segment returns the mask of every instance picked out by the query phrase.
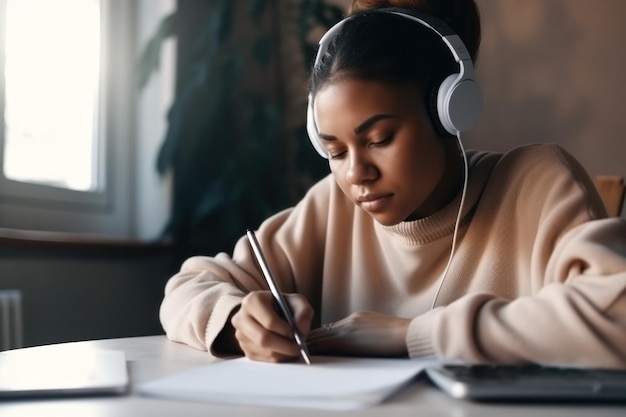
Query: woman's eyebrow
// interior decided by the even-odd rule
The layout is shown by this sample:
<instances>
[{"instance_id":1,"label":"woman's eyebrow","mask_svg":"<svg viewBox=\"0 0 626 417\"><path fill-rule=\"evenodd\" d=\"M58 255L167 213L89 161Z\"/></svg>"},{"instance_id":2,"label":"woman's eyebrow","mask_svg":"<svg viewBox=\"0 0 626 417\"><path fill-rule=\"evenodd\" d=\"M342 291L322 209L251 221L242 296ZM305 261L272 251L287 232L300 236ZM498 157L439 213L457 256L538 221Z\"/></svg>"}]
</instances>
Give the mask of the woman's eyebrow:
<instances>
[{"instance_id":1,"label":"woman's eyebrow","mask_svg":"<svg viewBox=\"0 0 626 417\"><path fill-rule=\"evenodd\" d=\"M354 129L354 134L358 134L362 133L370 128L375 124L381 120L390 118L394 118L397 117L391 114L379 114L371 117L362 123Z\"/></svg>"},{"instance_id":2,"label":"woman's eyebrow","mask_svg":"<svg viewBox=\"0 0 626 417\"><path fill-rule=\"evenodd\" d=\"M386 119L398 117L391 114L378 114L369 118L359 125L354 129L354 133L358 135L362 133L370 128L374 125L381 120ZM320 132L318 134L319 138L328 141L332 141L336 140L336 136L331 135Z\"/></svg>"}]
</instances>

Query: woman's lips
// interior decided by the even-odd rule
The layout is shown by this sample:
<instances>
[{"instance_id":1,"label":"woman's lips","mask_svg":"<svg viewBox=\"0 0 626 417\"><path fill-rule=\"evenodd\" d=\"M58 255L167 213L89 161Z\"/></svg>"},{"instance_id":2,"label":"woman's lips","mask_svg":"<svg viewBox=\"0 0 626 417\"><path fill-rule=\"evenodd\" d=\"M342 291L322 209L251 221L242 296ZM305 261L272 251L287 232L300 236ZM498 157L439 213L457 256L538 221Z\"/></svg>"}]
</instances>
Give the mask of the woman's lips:
<instances>
[{"instance_id":1,"label":"woman's lips","mask_svg":"<svg viewBox=\"0 0 626 417\"><path fill-rule=\"evenodd\" d=\"M369 212L378 212L384 210L391 200L393 194L373 194L371 195L365 195L357 197L357 201L361 207L365 210Z\"/></svg>"}]
</instances>

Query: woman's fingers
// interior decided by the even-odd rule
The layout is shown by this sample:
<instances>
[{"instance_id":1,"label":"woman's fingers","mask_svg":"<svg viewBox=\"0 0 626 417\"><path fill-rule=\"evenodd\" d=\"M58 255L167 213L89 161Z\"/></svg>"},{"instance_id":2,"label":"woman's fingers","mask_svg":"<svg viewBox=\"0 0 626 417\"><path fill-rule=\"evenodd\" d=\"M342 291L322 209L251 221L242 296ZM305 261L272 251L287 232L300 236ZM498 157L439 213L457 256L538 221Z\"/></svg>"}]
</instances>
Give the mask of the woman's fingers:
<instances>
[{"instance_id":1,"label":"woman's fingers","mask_svg":"<svg viewBox=\"0 0 626 417\"><path fill-rule=\"evenodd\" d=\"M297 345L290 339L272 332L268 331L253 320L249 320L237 319L235 334L241 348L247 357L254 360L259 360L271 362L281 362L291 360L299 355L299 350Z\"/></svg>"},{"instance_id":2,"label":"woman's fingers","mask_svg":"<svg viewBox=\"0 0 626 417\"><path fill-rule=\"evenodd\" d=\"M311 324L314 314L313 308L305 297L299 294L285 294L285 297L293 314L296 325L302 336L306 338L310 331Z\"/></svg>"},{"instance_id":3,"label":"woman's fingers","mask_svg":"<svg viewBox=\"0 0 626 417\"><path fill-rule=\"evenodd\" d=\"M255 321L266 330L288 337L292 333L291 328L287 322L282 318L276 307L272 296L269 291L256 291L249 294L243 299L240 310Z\"/></svg>"},{"instance_id":4,"label":"woman's fingers","mask_svg":"<svg viewBox=\"0 0 626 417\"><path fill-rule=\"evenodd\" d=\"M292 328L277 309L270 292L266 291L251 292L243 299L240 309L233 317L231 322L235 330L235 337L245 355L249 358L255 360L273 362L281 362L297 359L301 353L294 339ZM293 312L298 328L304 335L308 334L313 313L309 304L303 296L297 295L285 295L289 305Z\"/></svg>"}]
</instances>

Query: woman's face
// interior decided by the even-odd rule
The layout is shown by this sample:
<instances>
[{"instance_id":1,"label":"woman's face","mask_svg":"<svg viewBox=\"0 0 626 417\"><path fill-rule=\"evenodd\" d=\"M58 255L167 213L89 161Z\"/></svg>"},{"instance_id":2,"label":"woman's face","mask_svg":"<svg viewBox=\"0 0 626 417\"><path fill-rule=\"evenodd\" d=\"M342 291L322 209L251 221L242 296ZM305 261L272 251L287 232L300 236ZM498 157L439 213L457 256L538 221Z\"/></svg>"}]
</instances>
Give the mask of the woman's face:
<instances>
[{"instance_id":1,"label":"woman's face","mask_svg":"<svg viewBox=\"0 0 626 417\"><path fill-rule=\"evenodd\" d=\"M425 217L439 210L448 200L430 197L446 171L446 152L443 141L435 132L422 104L421 95L415 87L406 85L396 85L375 81L345 79L327 86L318 92L314 101L317 125L322 144L328 152L330 168L338 185L353 202L367 212L382 225L393 225L401 222Z\"/></svg>"}]
</instances>

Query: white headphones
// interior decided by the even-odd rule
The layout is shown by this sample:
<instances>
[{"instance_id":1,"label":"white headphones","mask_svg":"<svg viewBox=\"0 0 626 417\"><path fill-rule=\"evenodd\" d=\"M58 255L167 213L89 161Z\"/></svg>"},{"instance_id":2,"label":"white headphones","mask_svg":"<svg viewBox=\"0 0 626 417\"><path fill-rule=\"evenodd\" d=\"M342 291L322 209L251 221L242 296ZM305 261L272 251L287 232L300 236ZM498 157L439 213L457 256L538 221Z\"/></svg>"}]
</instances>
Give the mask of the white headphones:
<instances>
[{"instance_id":1,"label":"white headphones","mask_svg":"<svg viewBox=\"0 0 626 417\"><path fill-rule=\"evenodd\" d=\"M409 14L395 9L379 9L371 12L395 14L417 22L438 34L451 52L459 66L459 72L449 75L440 85L437 95L437 114L443 127L446 131L455 136L472 128L478 119L483 107L483 98L481 89L474 77L474 70L470 54L458 35L447 25L441 21L431 16L413 12ZM307 131L312 144L318 153L324 158L328 158L327 152L320 142L314 113L312 97L309 93L307 111ZM319 41L319 47L314 66L318 66L330 43L345 22L353 17L349 17L339 22L329 29Z\"/></svg>"}]
</instances>

